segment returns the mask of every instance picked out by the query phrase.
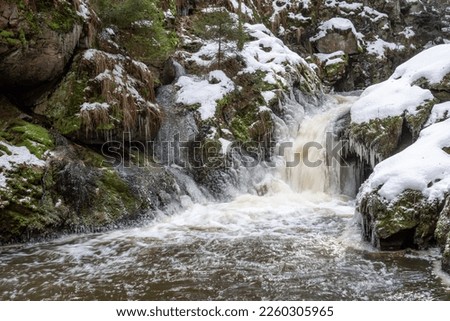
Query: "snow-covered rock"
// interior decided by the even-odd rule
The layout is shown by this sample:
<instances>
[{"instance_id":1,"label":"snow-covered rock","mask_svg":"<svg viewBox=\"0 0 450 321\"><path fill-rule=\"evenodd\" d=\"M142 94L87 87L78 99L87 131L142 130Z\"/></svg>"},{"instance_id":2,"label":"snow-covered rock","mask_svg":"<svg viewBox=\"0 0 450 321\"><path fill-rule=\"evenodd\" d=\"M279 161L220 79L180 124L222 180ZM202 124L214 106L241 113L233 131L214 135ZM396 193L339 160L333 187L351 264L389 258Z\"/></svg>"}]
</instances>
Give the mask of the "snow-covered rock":
<instances>
[{"instance_id":1,"label":"snow-covered rock","mask_svg":"<svg viewBox=\"0 0 450 321\"><path fill-rule=\"evenodd\" d=\"M398 249L411 246L426 247L436 236L442 246L446 244L446 239L441 232L446 229L443 207L450 193L450 144L449 119L450 101L443 101L438 91L450 91L448 80L450 76L450 45L446 44L433 47L422 52L399 66L388 80L365 90L358 101L351 108L350 142L354 152L373 168L373 172L360 189L358 196L358 209L362 216L363 229L365 238L381 249ZM441 227L435 231L438 219Z\"/></svg>"},{"instance_id":2,"label":"snow-covered rock","mask_svg":"<svg viewBox=\"0 0 450 321\"><path fill-rule=\"evenodd\" d=\"M338 51L342 51L348 54L356 54L362 50L362 45L363 35L356 30L354 25L349 19L337 17L335 17L321 23L318 28L319 32L314 36L309 39L317 48L320 53L330 53Z\"/></svg>"}]
</instances>

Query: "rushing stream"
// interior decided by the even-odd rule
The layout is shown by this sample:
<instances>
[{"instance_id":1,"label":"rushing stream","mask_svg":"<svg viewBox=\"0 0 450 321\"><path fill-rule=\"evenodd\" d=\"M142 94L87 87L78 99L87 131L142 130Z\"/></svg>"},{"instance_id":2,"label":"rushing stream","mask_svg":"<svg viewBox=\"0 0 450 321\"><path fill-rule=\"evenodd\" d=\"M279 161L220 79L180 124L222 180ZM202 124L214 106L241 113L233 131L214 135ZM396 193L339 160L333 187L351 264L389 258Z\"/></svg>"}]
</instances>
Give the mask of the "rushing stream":
<instances>
[{"instance_id":1,"label":"rushing stream","mask_svg":"<svg viewBox=\"0 0 450 321\"><path fill-rule=\"evenodd\" d=\"M329 179L326 167L306 168L302 165L298 168L284 169L282 175L267 178L265 196L243 195L228 203L190 204L184 212L169 216L161 214L143 227L98 234L72 236L45 243L0 247L0 299L7 300L229 300L450 300L449 282L439 268L438 250L381 253L362 242L354 213L354 201L343 198L330 196L327 186ZM333 119L333 113L328 112L304 121L294 142L294 151L301 151L306 141L313 140L321 143L329 121ZM312 160L320 160L325 156L317 149L313 155L302 155Z\"/></svg>"}]
</instances>

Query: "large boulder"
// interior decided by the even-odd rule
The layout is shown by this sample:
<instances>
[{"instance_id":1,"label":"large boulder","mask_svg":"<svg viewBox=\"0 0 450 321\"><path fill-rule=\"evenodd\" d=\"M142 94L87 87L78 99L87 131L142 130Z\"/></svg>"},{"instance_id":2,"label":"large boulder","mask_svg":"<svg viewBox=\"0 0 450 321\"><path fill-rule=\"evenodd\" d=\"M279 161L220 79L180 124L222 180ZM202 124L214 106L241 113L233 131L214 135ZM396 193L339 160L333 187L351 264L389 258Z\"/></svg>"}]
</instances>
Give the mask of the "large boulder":
<instances>
[{"instance_id":1,"label":"large boulder","mask_svg":"<svg viewBox=\"0 0 450 321\"><path fill-rule=\"evenodd\" d=\"M90 12L84 3L77 0L71 1L0 1L0 75L0 89L8 93L14 93L10 95L21 105L32 105L37 97L45 90L47 85L62 75L76 48L81 41L83 26L90 17ZM19 91L21 95L14 95Z\"/></svg>"}]
</instances>

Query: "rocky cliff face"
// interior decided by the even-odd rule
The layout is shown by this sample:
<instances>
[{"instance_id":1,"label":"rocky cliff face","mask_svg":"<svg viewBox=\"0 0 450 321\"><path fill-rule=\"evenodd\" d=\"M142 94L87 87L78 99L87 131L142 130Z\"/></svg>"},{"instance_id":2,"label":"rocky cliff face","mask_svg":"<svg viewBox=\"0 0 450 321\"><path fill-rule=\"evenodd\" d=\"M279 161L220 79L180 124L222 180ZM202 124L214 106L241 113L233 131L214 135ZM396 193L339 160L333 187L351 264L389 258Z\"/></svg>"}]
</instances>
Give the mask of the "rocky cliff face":
<instances>
[{"instance_id":1,"label":"rocky cliff face","mask_svg":"<svg viewBox=\"0 0 450 321\"><path fill-rule=\"evenodd\" d=\"M346 91L363 88L386 79L399 64L431 45L449 42L449 6L446 0L407 1L403 0L324 0L281 0L275 1L263 0L261 1L244 1L247 19L256 19L260 16L265 17L271 25L272 31L298 52L306 56L317 65L317 71L326 85L338 91ZM231 6L236 7L237 1L230 1Z\"/></svg>"},{"instance_id":2,"label":"rocky cliff face","mask_svg":"<svg viewBox=\"0 0 450 321\"><path fill-rule=\"evenodd\" d=\"M0 109L0 214L2 221L0 243L22 241L50 236L67 231L86 231L111 227L150 215L149 210L161 209L179 202L179 188L173 175L162 167L143 168L139 166L147 156L131 147L124 153L125 147L104 146L112 151L100 153L102 144L112 140L123 142L125 132L130 141L145 141L154 138L159 128L162 116L155 101L155 74L143 63L133 59L113 41L113 30L102 31L102 23L89 1L19 1L0 1L0 69L2 76L0 82L1 98ZM111 167L122 161L122 167ZM142 176L148 178L145 182L138 180ZM120 153L113 153L115 147Z\"/></svg>"}]
</instances>

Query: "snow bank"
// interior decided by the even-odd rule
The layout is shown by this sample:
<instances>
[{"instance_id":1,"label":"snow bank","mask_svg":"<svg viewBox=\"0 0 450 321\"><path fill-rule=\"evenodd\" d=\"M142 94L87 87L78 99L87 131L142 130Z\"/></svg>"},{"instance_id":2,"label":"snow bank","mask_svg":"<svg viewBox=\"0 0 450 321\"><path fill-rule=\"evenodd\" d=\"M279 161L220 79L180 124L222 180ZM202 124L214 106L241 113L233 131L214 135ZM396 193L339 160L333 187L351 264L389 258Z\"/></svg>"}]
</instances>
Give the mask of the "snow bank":
<instances>
[{"instance_id":1,"label":"snow bank","mask_svg":"<svg viewBox=\"0 0 450 321\"><path fill-rule=\"evenodd\" d=\"M219 49L219 45L217 41L205 41L203 46L195 53L191 57L187 58L187 61L192 61L199 66L206 67L210 66L216 61L218 54ZM236 43L232 42L225 41L220 45L222 46L221 51L222 58L225 59L233 58L236 56L236 52L237 48Z\"/></svg>"},{"instance_id":2,"label":"snow bank","mask_svg":"<svg viewBox=\"0 0 450 321\"><path fill-rule=\"evenodd\" d=\"M359 123L366 122L376 118L385 118L391 116L398 116L406 112L413 115L417 113L416 108L421 105L434 98L431 92L413 84L420 79L425 79L431 84L439 83L446 75L450 73L450 61L449 57L450 49L450 44L444 44L430 48L420 53L398 67L390 78L382 83L371 86L364 91L359 100L355 102L351 109L352 122Z\"/></svg>"},{"instance_id":3,"label":"snow bank","mask_svg":"<svg viewBox=\"0 0 450 321\"><path fill-rule=\"evenodd\" d=\"M450 125L450 119L444 121L430 126L422 131L418 140L413 144L401 152L385 160L377 165L368 180L363 184L360 195L364 195L371 192L379 187L378 194L389 201L393 201L399 194L408 189L419 191L431 201L437 199L443 199L445 193L450 192L450 154L446 153L442 148L450 146L450 132L448 129Z\"/></svg>"},{"instance_id":4,"label":"snow bank","mask_svg":"<svg viewBox=\"0 0 450 321\"><path fill-rule=\"evenodd\" d=\"M186 105L200 104L199 110L202 120L205 120L214 116L217 105L217 100L221 99L228 93L229 93L235 89L235 85L233 81L227 77L223 71L217 70L211 72L207 75L207 79L203 79L196 77L184 76L180 77L175 85L179 88L177 100L178 103L182 103Z\"/></svg>"}]
</instances>

